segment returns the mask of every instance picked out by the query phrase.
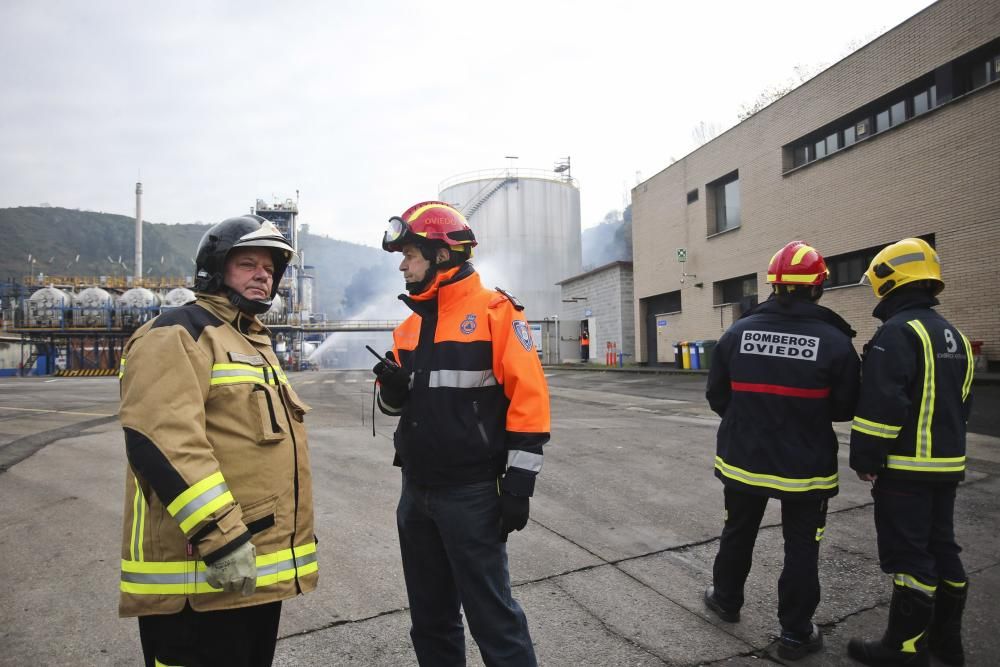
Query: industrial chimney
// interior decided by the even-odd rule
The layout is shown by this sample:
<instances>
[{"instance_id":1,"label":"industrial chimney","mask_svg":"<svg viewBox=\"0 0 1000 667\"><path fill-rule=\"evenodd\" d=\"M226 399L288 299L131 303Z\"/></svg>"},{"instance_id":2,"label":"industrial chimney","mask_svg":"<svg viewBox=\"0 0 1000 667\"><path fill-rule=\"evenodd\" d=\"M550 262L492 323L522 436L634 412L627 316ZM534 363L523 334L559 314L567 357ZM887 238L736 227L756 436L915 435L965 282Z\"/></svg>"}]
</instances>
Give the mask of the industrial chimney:
<instances>
[{"instance_id":1,"label":"industrial chimney","mask_svg":"<svg viewBox=\"0 0 1000 667\"><path fill-rule=\"evenodd\" d=\"M135 243L135 284L140 286L143 277L142 256L142 213L141 202L143 189L142 191L142 182L137 182L135 191L136 197L136 212L135 216L136 220Z\"/></svg>"}]
</instances>

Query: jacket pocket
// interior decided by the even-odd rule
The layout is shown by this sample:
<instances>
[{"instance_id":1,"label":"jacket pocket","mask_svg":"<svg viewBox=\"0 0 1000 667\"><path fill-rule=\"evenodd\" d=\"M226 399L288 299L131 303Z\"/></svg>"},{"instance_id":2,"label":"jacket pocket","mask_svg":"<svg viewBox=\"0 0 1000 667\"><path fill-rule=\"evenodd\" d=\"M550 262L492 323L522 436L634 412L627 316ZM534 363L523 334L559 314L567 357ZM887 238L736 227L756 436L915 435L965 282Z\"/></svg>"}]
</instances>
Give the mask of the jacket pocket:
<instances>
[{"instance_id":1,"label":"jacket pocket","mask_svg":"<svg viewBox=\"0 0 1000 667\"><path fill-rule=\"evenodd\" d=\"M256 426L256 440L258 445L274 445L283 440L287 434L287 429L284 425L285 420L280 411L281 407L278 395L266 385L256 385L250 393L251 413L257 415L253 422Z\"/></svg>"},{"instance_id":2,"label":"jacket pocket","mask_svg":"<svg viewBox=\"0 0 1000 667\"><path fill-rule=\"evenodd\" d=\"M297 395L297 394L289 384L284 383L280 385L280 389L284 397L289 408L289 412L296 421L300 422L304 422L304 415L312 409Z\"/></svg>"},{"instance_id":3,"label":"jacket pocket","mask_svg":"<svg viewBox=\"0 0 1000 667\"><path fill-rule=\"evenodd\" d=\"M489 448L489 438L480 411L479 400L474 400L472 403L473 413L475 421L475 425L478 431L482 444L487 448Z\"/></svg>"},{"instance_id":4,"label":"jacket pocket","mask_svg":"<svg viewBox=\"0 0 1000 667\"><path fill-rule=\"evenodd\" d=\"M243 521L252 535L255 535L275 525L276 512L277 506L277 496L274 495L250 504L242 508L243 516Z\"/></svg>"}]
</instances>

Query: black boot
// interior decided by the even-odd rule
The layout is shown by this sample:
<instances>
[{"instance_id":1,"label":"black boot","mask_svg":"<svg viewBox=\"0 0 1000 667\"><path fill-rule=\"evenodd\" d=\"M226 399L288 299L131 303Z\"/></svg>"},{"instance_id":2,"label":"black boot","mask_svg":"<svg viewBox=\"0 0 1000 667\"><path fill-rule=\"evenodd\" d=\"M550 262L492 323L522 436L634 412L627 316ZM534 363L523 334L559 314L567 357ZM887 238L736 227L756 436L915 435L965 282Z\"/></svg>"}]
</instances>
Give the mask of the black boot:
<instances>
[{"instance_id":1,"label":"black boot","mask_svg":"<svg viewBox=\"0 0 1000 667\"><path fill-rule=\"evenodd\" d=\"M968 591L968 581L962 586L954 586L945 581L938 586L934 607L934 615L929 634L929 649L932 654L947 665L958 666L964 665L964 653L961 636L961 622Z\"/></svg>"},{"instance_id":2,"label":"black boot","mask_svg":"<svg viewBox=\"0 0 1000 667\"><path fill-rule=\"evenodd\" d=\"M881 640L863 640L859 638L852 638L848 645L848 654L854 659L867 665L882 667L904 666L909 667L927 667L929 663L928 653L926 649L928 628L931 621L933 610L933 598L913 588L898 585L894 585L890 609L888 626Z\"/></svg>"}]
</instances>

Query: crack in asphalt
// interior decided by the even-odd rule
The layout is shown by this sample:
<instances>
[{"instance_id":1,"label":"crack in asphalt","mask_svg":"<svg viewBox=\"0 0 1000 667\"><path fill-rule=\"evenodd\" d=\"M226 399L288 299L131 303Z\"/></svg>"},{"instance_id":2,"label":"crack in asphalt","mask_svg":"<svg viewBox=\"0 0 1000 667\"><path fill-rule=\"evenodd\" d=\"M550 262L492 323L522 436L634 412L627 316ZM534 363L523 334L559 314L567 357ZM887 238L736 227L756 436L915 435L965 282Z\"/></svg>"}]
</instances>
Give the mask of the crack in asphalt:
<instances>
[{"instance_id":1,"label":"crack in asphalt","mask_svg":"<svg viewBox=\"0 0 1000 667\"><path fill-rule=\"evenodd\" d=\"M45 446L66 438L84 435L87 430L119 419L117 415L113 415L76 423L55 429L29 435L10 442L0 447L0 474L4 473L13 466L34 454Z\"/></svg>"}]
</instances>

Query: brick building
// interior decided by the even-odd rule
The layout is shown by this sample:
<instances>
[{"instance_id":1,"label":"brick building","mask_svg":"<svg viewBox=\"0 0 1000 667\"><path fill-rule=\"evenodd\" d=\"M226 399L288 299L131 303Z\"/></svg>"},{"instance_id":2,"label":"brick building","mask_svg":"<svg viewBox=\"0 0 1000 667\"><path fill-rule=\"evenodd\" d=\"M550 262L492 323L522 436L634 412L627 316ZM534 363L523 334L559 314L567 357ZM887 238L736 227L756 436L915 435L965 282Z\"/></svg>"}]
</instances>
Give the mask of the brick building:
<instances>
[{"instance_id":1,"label":"brick building","mask_svg":"<svg viewBox=\"0 0 1000 667\"><path fill-rule=\"evenodd\" d=\"M832 274L822 303L844 316L858 332L857 346L869 339L879 322L870 316L876 302L870 287L855 285L879 248L907 236L922 236L935 246L941 258L946 286L939 311L973 340L981 340L986 357L1000 362L1000 90L1000 3L995 0L940 0L633 189L633 240L636 358L642 361L672 359L672 353L657 352L657 322L661 322L660 340L717 339L745 307L767 297L766 268L773 253L789 240L804 239L825 255Z\"/></svg>"}]
</instances>

